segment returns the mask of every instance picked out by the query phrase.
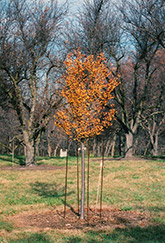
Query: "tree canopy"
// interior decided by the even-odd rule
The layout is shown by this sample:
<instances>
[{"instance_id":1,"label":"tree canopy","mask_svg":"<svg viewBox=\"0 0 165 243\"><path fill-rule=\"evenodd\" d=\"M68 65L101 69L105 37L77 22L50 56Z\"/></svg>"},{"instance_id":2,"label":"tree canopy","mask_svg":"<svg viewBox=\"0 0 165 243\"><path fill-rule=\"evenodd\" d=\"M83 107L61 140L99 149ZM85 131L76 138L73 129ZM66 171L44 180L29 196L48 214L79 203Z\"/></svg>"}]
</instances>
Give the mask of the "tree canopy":
<instances>
[{"instance_id":1,"label":"tree canopy","mask_svg":"<svg viewBox=\"0 0 165 243\"><path fill-rule=\"evenodd\" d=\"M106 127L110 126L115 114L115 109L113 108L112 97L113 99L112 92L117 85L118 85L117 78L112 77L112 70L109 68L107 66L106 60L103 53L94 58L93 54L86 57L78 50L73 53L69 54L65 62L66 71L61 81L62 83L64 79L64 85L61 94L64 98L64 104L60 108L57 113L55 117L56 125L63 128L67 135L72 136L78 140L82 140L83 138L87 138L92 137L101 133L104 129ZM106 108L108 104L112 107L110 110Z\"/></svg>"}]
</instances>

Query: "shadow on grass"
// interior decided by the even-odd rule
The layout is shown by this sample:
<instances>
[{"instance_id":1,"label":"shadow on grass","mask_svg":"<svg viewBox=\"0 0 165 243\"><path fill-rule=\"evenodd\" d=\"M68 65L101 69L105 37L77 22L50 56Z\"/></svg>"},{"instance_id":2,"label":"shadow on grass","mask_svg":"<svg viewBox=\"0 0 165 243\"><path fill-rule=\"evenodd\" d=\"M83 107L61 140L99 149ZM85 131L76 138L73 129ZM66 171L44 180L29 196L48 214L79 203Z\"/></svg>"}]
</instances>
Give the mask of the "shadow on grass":
<instances>
[{"instance_id":1,"label":"shadow on grass","mask_svg":"<svg viewBox=\"0 0 165 243\"><path fill-rule=\"evenodd\" d=\"M6 155L0 155L0 161L16 164L20 164L18 165L24 166L25 164L25 156L21 155L18 155L14 156L14 163L12 161L12 155L4 154Z\"/></svg>"},{"instance_id":2,"label":"shadow on grass","mask_svg":"<svg viewBox=\"0 0 165 243\"><path fill-rule=\"evenodd\" d=\"M31 184L32 190L40 196L47 198L55 197L57 198L64 197L65 193L64 195L64 190L63 186L61 189L61 185L57 185L56 183L50 183L40 182L36 181L35 183ZM71 192L67 195L69 195L73 192Z\"/></svg>"},{"instance_id":3,"label":"shadow on grass","mask_svg":"<svg viewBox=\"0 0 165 243\"><path fill-rule=\"evenodd\" d=\"M44 165L45 163L45 161L50 161L50 164L59 164L59 162L61 162L65 164L66 160L66 158L56 157L52 156L50 157L37 157L37 165Z\"/></svg>"},{"instance_id":4,"label":"shadow on grass","mask_svg":"<svg viewBox=\"0 0 165 243\"><path fill-rule=\"evenodd\" d=\"M15 240L8 241L8 243L51 243L55 242L50 238L51 237L43 233L35 233L29 236L24 236L24 238Z\"/></svg>"},{"instance_id":5,"label":"shadow on grass","mask_svg":"<svg viewBox=\"0 0 165 243\"><path fill-rule=\"evenodd\" d=\"M10 154L0 154L0 163L1 161L3 162L7 162L12 164L16 164L21 166L25 166L25 162L26 158L24 155L15 155L14 158L14 162L12 162L12 155ZM49 160L54 159L58 159L58 157L39 157L41 156L37 157L37 165L43 165L44 163L43 159L44 160L49 161ZM61 158L59 157L60 160L66 160L66 158Z\"/></svg>"},{"instance_id":6,"label":"shadow on grass","mask_svg":"<svg viewBox=\"0 0 165 243\"><path fill-rule=\"evenodd\" d=\"M64 189L65 188L60 186L62 185L58 185L55 183L51 183L37 182L33 183L35 184L31 184L31 185L33 192L37 193L40 196L46 198L50 198L54 197L57 198L61 198L61 200L64 204L64 202L62 198L64 198L65 194ZM72 194L76 192L73 191L71 191L67 193L67 197L68 196Z\"/></svg>"},{"instance_id":7,"label":"shadow on grass","mask_svg":"<svg viewBox=\"0 0 165 243\"><path fill-rule=\"evenodd\" d=\"M31 184L32 190L34 192L38 194L39 196L50 199L51 198L56 198L60 199L62 204L64 204L65 191L63 186L62 188L61 185L57 185L56 183L51 183L37 182L33 183L35 184ZM77 216L78 214L74 209L69 203L66 203L66 207L67 206L72 210L70 211L74 212ZM71 191L67 193L67 197L75 193L75 191Z\"/></svg>"},{"instance_id":8,"label":"shadow on grass","mask_svg":"<svg viewBox=\"0 0 165 243\"><path fill-rule=\"evenodd\" d=\"M3 220L0 220L0 230L2 230L2 229L8 232L11 232L14 228L13 224Z\"/></svg>"},{"instance_id":9,"label":"shadow on grass","mask_svg":"<svg viewBox=\"0 0 165 243\"><path fill-rule=\"evenodd\" d=\"M18 156L16 157L20 166L24 166L25 164L25 156Z\"/></svg>"},{"instance_id":10,"label":"shadow on grass","mask_svg":"<svg viewBox=\"0 0 165 243\"><path fill-rule=\"evenodd\" d=\"M93 231L88 231L85 235L85 239L76 236L66 237L63 242L73 243L84 242L92 243L96 242L97 243L102 242L107 243L111 242L112 243L121 243L125 242L130 243L137 243L141 242L146 243L161 243L165 242L165 228L162 224L158 226L152 226L146 227L140 228L142 227L138 227L122 228L124 229L119 228L115 229L112 233L97 231L99 232Z\"/></svg>"},{"instance_id":11,"label":"shadow on grass","mask_svg":"<svg viewBox=\"0 0 165 243\"><path fill-rule=\"evenodd\" d=\"M135 227L119 229L119 228L116 229L111 232L101 231L92 231L84 232L84 234L77 236L72 236L64 237L63 233L58 235L58 239L60 242L71 243L98 243L102 242L107 243L140 243L138 242L147 243L161 243L165 242L164 226L162 225L158 225L160 226L152 226L140 228L141 227ZM45 233L34 233L30 235L25 234L19 239L9 240L3 242L14 243L53 243L58 242L56 238L56 240L52 237Z\"/></svg>"},{"instance_id":12,"label":"shadow on grass","mask_svg":"<svg viewBox=\"0 0 165 243\"><path fill-rule=\"evenodd\" d=\"M154 206L149 206L147 209L152 212L165 212L165 206L158 206L160 207L156 206L158 207Z\"/></svg>"}]
</instances>

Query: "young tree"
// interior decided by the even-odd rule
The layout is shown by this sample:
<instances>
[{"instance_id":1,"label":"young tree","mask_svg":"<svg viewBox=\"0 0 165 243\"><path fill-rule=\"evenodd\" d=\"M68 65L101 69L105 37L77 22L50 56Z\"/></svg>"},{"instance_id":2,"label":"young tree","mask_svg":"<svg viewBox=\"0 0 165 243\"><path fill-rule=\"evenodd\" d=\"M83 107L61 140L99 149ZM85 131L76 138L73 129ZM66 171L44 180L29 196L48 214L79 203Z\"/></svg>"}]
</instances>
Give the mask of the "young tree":
<instances>
[{"instance_id":1,"label":"young tree","mask_svg":"<svg viewBox=\"0 0 165 243\"><path fill-rule=\"evenodd\" d=\"M56 125L64 130L68 136L72 137L77 140L81 142L82 160L81 167L81 175L82 179L81 188L81 219L85 218L84 217L84 211L85 189L85 172L84 149L84 143L85 139L92 137L99 134L103 131L105 127L110 126L115 113L115 109L113 108L112 97L113 99L112 92L118 84L117 79L112 77L112 72L107 66L106 60L103 54L98 55L95 60L94 55L90 55L86 57L78 50L73 53L69 54L67 59L65 62L66 72L63 76L64 84L61 94L65 100L65 104L58 111L56 115ZM106 107L109 103L112 109L107 111Z\"/></svg>"},{"instance_id":2,"label":"young tree","mask_svg":"<svg viewBox=\"0 0 165 243\"><path fill-rule=\"evenodd\" d=\"M58 69L60 69L63 62L62 57L63 52L60 53L58 42L60 41L59 37L61 34L62 23L67 11L67 6L59 7L56 1L51 1L47 4L43 1L39 1L17 0L11 1L3 0L0 9L1 12L0 17L0 70L3 78L1 80L0 87L3 92L5 99L7 98L10 103L16 111L20 124L26 149L26 166L35 163L36 145L37 144L41 134L44 130L50 119L52 110L57 108L60 102L60 98L56 94L57 85L54 84L59 76Z\"/></svg>"}]
</instances>

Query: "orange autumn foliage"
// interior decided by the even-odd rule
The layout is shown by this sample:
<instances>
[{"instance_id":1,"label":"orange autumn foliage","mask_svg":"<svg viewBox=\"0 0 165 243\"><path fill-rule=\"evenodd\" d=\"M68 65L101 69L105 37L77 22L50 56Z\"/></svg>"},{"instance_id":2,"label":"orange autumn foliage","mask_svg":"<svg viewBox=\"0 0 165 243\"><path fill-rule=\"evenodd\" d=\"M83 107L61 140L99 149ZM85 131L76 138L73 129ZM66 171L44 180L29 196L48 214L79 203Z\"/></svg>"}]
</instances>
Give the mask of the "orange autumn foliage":
<instances>
[{"instance_id":1,"label":"orange autumn foliage","mask_svg":"<svg viewBox=\"0 0 165 243\"><path fill-rule=\"evenodd\" d=\"M65 62L66 72L63 76L63 80L65 81L61 94L65 99L66 103L62 106L56 115L56 120L55 124L60 127L71 137L73 137L78 140L91 137L99 134L103 131L104 127L110 126L115 113L115 109L114 108L106 110L106 106L110 101L113 97L112 92L118 84L117 79L111 77L112 71L108 69L106 64L106 60L103 53L99 54L95 60L92 54L86 57L78 50L73 53L69 54L67 59ZM110 106L113 107L113 104Z\"/></svg>"}]
</instances>

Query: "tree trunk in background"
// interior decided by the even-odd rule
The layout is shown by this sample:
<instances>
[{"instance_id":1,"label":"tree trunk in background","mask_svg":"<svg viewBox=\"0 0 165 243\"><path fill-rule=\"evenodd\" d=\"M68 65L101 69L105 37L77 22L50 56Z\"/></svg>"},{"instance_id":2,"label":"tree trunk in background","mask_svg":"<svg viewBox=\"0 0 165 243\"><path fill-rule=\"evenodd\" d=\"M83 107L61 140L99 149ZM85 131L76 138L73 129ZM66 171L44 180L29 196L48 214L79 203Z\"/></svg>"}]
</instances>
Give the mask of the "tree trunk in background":
<instances>
[{"instance_id":1,"label":"tree trunk in background","mask_svg":"<svg viewBox=\"0 0 165 243\"><path fill-rule=\"evenodd\" d=\"M101 155L101 143L99 141L97 144L97 156L100 157Z\"/></svg>"},{"instance_id":2,"label":"tree trunk in background","mask_svg":"<svg viewBox=\"0 0 165 243\"><path fill-rule=\"evenodd\" d=\"M154 134L156 135L151 139L153 150L152 148L152 152L153 156L157 156L158 154L158 133Z\"/></svg>"},{"instance_id":3,"label":"tree trunk in background","mask_svg":"<svg viewBox=\"0 0 165 243\"><path fill-rule=\"evenodd\" d=\"M81 142L81 151L82 155L81 162L81 204L80 215L80 219L84 219L84 215L85 199L85 163L84 148L84 144L85 143Z\"/></svg>"},{"instance_id":4,"label":"tree trunk in background","mask_svg":"<svg viewBox=\"0 0 165 243\"><path fill-rule=\"evenodd\" d=\"M14 163L14 155L15 149L14 145L14 141L13 139L12 150L12 163Z\"/></svg>"},{"instance_id":5,"label":"tree trunk in background","mask_svg":"<svg viewBox=\"0 0 165 243\"><path fill-rule=\"evenodd\" d=\"M57 155L57 145L56 148L54 150L54 157L58 156Z\"/></svg>"},{"instance_id":6,"label":"tree trunk in background","mask_svg":"<svg viewBox=\"0 0 165 243\"><path fill-rule=\"evenodd\" d=\"M36 150L36 156L40 156L39 149L39 142L40 142L39 140L36 144L35 148Z\"/></svg>"},{"instance_id":7,"label":"tree trunk in background","mask_svg":"<svg viewBox=\"0 0 165 243\"><path fill-rule=\"evenodd\" d=\"M96 158L97 153L96 150L96 138L94 138L93 145L93 154Z\"/></svg>"},{"instance_id":8,"label":"tree trunk in background","mask_svg":"<svg viewBox=\"0 0 165 243\"><path fill-rule=\"evenodd\" d=\"M106 144L105 151L105 156L108 156L111 149L111 143L110 139L109 139Z\"/></svg>"},{"instance_id":9,"label":"tree trunk in background","mask_svg":"<svg viewBox=\"0 0 165 243\"><path fill-rule=\"evenodd\" d=\"M121 132L119 132L118 137L119 137L119 141L118 146L119 156L123 155L122 154L122 145Z\"/></svg>"},{"instance_id":10,"label":"tree trunk in background","mask_svg":"<svg viewBox=\"0 0 165 243\"><path fill-rule=\"evenodd\" d=\"M56 146L54 150L54 157L58 156L57 155L57 151L62 141L61 139L60 139Z\"/></svg>"},{"instance_id":11,"label":"tree trunk in background","mask_svg":"<svg viewBox=\"0 0 165 243\"><path fill-rule=\"evenodd\" d=\"M3 73L3 78L0 78L0 90L4 96L5 102L16 111L20 125L19 130L23 131L24 145L26 148L26 166L28 166L35 163L36 145L38 138L45 130L53 114L63 99L56 93L60 86L52 85L52 80L54 80L54 84L58 83L57 78L52 78L52 70L56 73L55 67L58 63L58 74L63 66L63 55L59 57L57 62L56 56L59 51L59 44L57 44L60 35L61 35L59 30L63 27L65 17L68 11L66 6L62 3L61 7L56 6L56 1L50 1L50 3L45 3L42 1L32 1L29 5L29 1L25 0L21 0L17 1L5 1L0 4L0 12L4 12L0 16L0 33L1 38L0 43L0 74ZM43 79L41 79L39 73L44 73ZM27 30L29 28L33 29L33 34ZM37 8L38 14L35 11ZM54 49L54 52L49 51ZM54 35L55 32L59 34Z\"/></svg>"},{"instance_id":12,"label":"tree trunk in background","mask_svg":"<svg viewBox=\"0 0 165 243\"><path fill-rule=\"evenodd\" d=\"M33 142L30 143L29 141L27 144L26 142L26 162L25 162L27 167L28 166L35 164L35 160L34 147Z\"/></svg>"},{"instance_id":13,"label":"tree trunk in background","mask_svg":"<svg viewBox=\"0 0 165 243\"><path fill-rule=\"evenodd\" d=\"M115 154L115 150L116 140L116 133L113 138L111 151L111 155L113 158Z\"/></svg>"},{"instance_id":14,"label":"tree trunk in background","mask_svg":"<svg viewBox=\"0 0 165 243\"><path fill-rule=\"evenodd\" d=\"M29 138L29 135L27 131L23 131L24 140L26 149L26 158L25 165L28 166L35 164L35 155L34 142L33 140Z\"/></svg>"},{"instance_id":15,"label":"tree trunk in background","mask_svg":"<svg viewBox=\"0 0 165 243\"><path fill-rule=\"evenodd\" d=\"M133 156L133 134L130 132L126 134L126 138L125 151L125 157L128 158Z\"/></svg>"},{"instance_id":16,"label":"tree trunk in background","mask_svg":"<svg viewBox=\"0 0 165 243\"><path fill-rule=\"evenodd\" d=\"M26 146L25 145L23 146L24 152L24 156L26 156Z\"/></svg>"},{"instance_id":17,"label":"tree trunk in background","mask_svg":"<svg viewBox=\"0 0 165 243\"><path fill-rule=\"evenodd\" d=\"M48 156L51 157L52 151L51 144L49 136L47 140L48 144Z\"/></svg>"},{"instance_id":18,"label":"tree trunk in background","mask_svg":"<svg viewBox=\"0 0 165 243\"><path fill-rule=\"evenodd\" d=\"M34 140L34 165L37 161L37 158L35 157L39 156L39 149L40 135L36 140L35 142Z\"/></svg>"}]
</instances>

